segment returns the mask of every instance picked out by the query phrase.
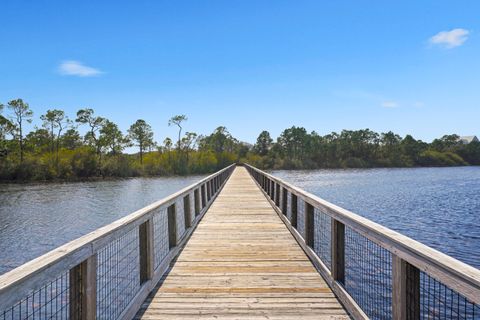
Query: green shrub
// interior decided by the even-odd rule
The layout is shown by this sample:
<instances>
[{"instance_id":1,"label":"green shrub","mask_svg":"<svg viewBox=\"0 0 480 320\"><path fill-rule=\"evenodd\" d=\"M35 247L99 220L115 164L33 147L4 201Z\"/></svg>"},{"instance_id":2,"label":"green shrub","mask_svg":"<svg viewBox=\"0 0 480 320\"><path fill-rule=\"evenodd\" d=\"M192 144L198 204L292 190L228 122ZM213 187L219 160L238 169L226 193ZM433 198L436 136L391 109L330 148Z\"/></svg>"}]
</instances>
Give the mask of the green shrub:
<instances>
[{"instance_id":1,"label":"green shrub","mask_svg":"<svg viewBox=\"0 0 480 320\"><path fill-rule=\"evenodd\" d=\"M421 153L419 159L419 164L426 166L456 166L467 165L467 163L458 155L454 153L450 152L442 152L431 150L426 150Z\"/></svg>"}]
</instances>

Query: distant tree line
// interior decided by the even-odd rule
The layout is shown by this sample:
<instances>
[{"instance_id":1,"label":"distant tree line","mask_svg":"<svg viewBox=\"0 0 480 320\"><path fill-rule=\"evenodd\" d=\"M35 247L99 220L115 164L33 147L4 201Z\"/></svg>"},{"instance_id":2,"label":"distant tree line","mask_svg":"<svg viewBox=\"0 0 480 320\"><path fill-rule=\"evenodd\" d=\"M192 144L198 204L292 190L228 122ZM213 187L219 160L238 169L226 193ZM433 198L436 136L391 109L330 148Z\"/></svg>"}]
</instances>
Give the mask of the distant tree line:
<instances>
[{"instance_id":1,"label":"distant tree line","mask_svg":"<svg viewBox=\"0 0 480 320\"><path fill-rule=\"evenodd\" d=\"M259 136L252 152L251 162L263 168L288 169L343 168L398 167L431 166L447 166L480 165L480 142L476 141L466 144L461 141L458 135L446 135L429 143L414 139L411 135L401 136L392 132L378 133L368 129L351 131L352 130L344 130L339 133L335 132L322 136L315 132L308 133L305 128L295 126L283 131L274 143L268 131L263 131Z\"/></svg>"},{"instance_id":2,"label":"distant tree line","mask_svg":"<svg viewBox=\"0 0 480 320\"><path fill-rule=\"evenodd\" d=\"M184 131L184 125L188 118L184 115L174 116L166 123L179 129L175 141L168 137L160 144L154 141L152 128L144 119L137 119L124 134L114 122L98 115L90 108L80 109L72 119L61 109L51 109L37 118L41 121L30 132L25 131L26 124L33 122L34 114L28 104L21 99L17 99L0 106L0 180L27 180L82 179L94 177L122 177L164 175L180 175L206 173L212 172L234 162L245 161L265 169L289 169L395 167L473 165L480 165L480 142L462 144L457 135L447 135L430 143L421 142L408 135L403 138L392 132L378 134L370 130L344 131L321 136L315 132L308 133L303 127L292 127L283 131L275 142L266 130L260 134L254 146L242 142L233 137L222 125L209 135L199 135L193 132ZM124 149L134 147L138 150L138 154L126 154Z\"/></svg>"}]
</instances>

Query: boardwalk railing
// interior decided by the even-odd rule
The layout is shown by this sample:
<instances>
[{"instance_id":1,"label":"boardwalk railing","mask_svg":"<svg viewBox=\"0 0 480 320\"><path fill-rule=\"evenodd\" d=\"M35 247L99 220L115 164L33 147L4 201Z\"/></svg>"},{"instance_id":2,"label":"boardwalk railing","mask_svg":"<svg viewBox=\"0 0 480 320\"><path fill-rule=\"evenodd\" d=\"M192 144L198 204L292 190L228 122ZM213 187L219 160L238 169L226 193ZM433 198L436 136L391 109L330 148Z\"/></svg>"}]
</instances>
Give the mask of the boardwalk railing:
<instances>
[{"instance_id":1,"label":"boardwalk railing","mask_svg":"<svg viewBox=\"0 0 480 320\"><path fill-rule=\"evenodd\" d=\"M480 319L480 271L451 257L378 224L332 204L252 166L245 164L247 168L292 233L336 294L355 319Z\"/></svg>"},{"instance_id":2,"label":"boardwalk railing","mask_svg":"<svg viewBox=\"0 0 480 320\"><path fill-rule=\"evenodd\" d=\"M132 319L144 300L161 278L221 189L233 170L234 164L168 197L58 248L5 274L0 277L0 319Z\"/></svg>"}]
</instances>

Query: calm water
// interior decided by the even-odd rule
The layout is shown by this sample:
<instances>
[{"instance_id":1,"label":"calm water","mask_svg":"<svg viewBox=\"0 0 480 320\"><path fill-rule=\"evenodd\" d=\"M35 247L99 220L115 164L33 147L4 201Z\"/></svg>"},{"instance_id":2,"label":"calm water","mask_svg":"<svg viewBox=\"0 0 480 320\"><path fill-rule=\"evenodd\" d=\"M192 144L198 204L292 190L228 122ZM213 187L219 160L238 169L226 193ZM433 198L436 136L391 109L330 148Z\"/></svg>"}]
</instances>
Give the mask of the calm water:
<instances>
[{"instance_id":1,"label":"calm water","mask_svg":"<svg viewBox=\"0 0 480 320\"><path fill-rule=\"evenodd\" d=\"M283 171L274 171L273 174L320 197L406 235L480 269L480 167L456 167L452 168L377 169L347 170Z\"/></svg>"},{"instance_id":2,"label":"calm water","mask_svg":"<svg viewBox=\"0 0 480 320\"><path fill-rule=\"evenodd\" d=\"M355 170L275 171L274 174L316 195L411 237L474 266L480 269L480 167L453 168L383 169ZM111 222L170 194L202 178L198 176L177 178L144 178L110 181L51 184L0 185L0 274L5 272L54 248Z\"/></svg>"},{"instance_id":3,"label":"calm water","mask_svg":"<svg viewBox=\"0 0 480 320\"><path fill-rule=\"evenodd\" d=\"M24 263L65 243L112 222L147 205L200 180L203 176L188 176L190 177L158 178L140 178L121 180L73 183L23 184L14 185L0 184L0 275Z\"/></svg>"}]
</instances>

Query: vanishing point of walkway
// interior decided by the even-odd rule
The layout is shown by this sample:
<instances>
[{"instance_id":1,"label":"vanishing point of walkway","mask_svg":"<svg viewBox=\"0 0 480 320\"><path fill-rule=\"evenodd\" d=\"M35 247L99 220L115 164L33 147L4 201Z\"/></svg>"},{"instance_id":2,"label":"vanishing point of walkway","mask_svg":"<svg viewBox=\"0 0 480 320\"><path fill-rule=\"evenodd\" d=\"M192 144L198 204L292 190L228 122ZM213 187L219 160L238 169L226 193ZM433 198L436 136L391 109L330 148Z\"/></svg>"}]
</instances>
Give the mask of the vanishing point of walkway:
<instances>
[{"instance_id":1,"label":"vanishing point of walkway","mask_svg":"<svg viewBox=\"0 0 480 320\"><path fill-rule=\"evenodd\" d=\"M328 286L316 270L248 173L244 167L237 167L221 192L200 223L170 271L165 276L155 292L151 294L138 313L136 319L331 319L349 319L346 312Z\"/></svg>"}]
</instances>

